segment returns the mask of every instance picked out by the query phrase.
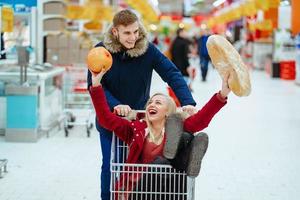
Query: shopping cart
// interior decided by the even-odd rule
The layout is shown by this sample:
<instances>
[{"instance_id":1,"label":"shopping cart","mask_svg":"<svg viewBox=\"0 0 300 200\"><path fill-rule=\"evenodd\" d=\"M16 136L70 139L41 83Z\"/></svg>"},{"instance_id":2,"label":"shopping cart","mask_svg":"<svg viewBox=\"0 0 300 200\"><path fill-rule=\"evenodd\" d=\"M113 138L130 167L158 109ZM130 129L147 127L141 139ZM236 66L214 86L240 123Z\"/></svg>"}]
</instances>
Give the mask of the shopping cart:
<instances>
[{"instance_id":1,"label":"shopping cart","mask_svg":"<svg viewBox=\"0 0 300 200\"><path fill-rule=\"evenodd\" d=\"M169 165L157 164L130 164L124 163L128 155L128 146L124 144L114 135L113 137L111 163L111 185L110 189L111 193L111 200L182 200L194 200L194 193L195 179L187 177L186 173L178 171Z\"/></svg>"},{"instance_id":2,"label":"shopping cart","mask_svg":"<svg viewBox=\"0 0 300 200\"><path fill-rule=\"evenodd\" d=\"M87 71L86 67L78 67L72 66L70 67L66 67L66 71L64 75L64 106L65 122L64 124L65 136L68 137L70 129L77 125L86 127L87 136L90 137L90 131L93 127L92 117L93 113L92 103L90 101L90 97L87 88L86 77Z\"/></svg>"}]
</instances>

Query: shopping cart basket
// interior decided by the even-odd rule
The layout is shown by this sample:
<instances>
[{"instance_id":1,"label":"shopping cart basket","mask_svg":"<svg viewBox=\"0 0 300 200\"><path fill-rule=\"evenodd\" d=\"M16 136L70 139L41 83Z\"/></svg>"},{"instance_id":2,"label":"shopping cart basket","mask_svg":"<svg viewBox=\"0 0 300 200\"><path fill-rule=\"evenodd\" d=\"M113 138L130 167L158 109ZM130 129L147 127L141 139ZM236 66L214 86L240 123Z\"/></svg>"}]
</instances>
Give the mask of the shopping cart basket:
<instances>
[{"instance_id":1,"label":"shopping cart basket","mask_svg":"<svg viewBox=\"0 0 300 200\"><path fill-rule=\"evenodd\" d=\"M111 200L182 200L194 200L194 193L195 179L187 177L186 173L178 171L169 165L155 164L128 164L123 162L128 157L128 147L114 135L113 137L111 163L111 185L110 189L111 193Z\"/></svg>"},{"instance_id":2,"label":"shopping cart basket","mask_svg":"<svg viewBox=\"0 0 300 200\"><path fill-rule=\"evenodd\" d=\"M90 137L90 131L93 126L92 118L93 112L92 104L90 98L87 88L86 77L87 71L86 67L77 67L71 66L73 67L66 67L66 71L64 75L64 106L65 120L65 124L64 128L66 138L69 134L69 130L75 126L79 125L86 127L87 136Z\"/></svg>"}]
</instances>

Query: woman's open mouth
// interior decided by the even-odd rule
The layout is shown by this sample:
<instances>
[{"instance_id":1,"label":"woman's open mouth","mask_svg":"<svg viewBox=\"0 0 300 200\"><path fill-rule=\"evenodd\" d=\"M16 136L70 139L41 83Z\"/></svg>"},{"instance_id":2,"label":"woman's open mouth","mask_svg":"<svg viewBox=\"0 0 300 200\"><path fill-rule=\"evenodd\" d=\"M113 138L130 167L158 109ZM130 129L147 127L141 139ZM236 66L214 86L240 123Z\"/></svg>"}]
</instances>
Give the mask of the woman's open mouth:
<instances>
[{"instance_id":1,"label":"woman's open mouth","mask_svg":"<svg viewBox=\"0 0 300 200\"><path fill-rule=\"evenodd\" d=\"M148 113L151 115L155 115L157 112L157 110L153 109L149 109Z\"/></svg>"}]
</instances>

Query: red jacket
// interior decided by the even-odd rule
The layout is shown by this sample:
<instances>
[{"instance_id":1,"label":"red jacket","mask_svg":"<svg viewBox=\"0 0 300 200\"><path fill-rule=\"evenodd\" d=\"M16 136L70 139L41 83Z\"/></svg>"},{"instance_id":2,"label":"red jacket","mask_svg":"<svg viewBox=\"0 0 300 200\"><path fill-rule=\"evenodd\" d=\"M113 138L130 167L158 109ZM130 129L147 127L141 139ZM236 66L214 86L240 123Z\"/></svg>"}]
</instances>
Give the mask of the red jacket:
<instances>
[{"instance_id":1,"label":"red jacket","mask_svg":"<svg viewBox=\"0 0 300 200\"><path fill-rule=\"evenodd\" d=\"M142 120L129 121L117 116L111 112L107 103L104 92L101 86L96 87L91 87L89 91L92 99L98 120L99 124L105 128L113 132L122 140L129 146L129 153L127 158L126 163L137 163L142 152L144 144L145 138L147 137L145 129L147 128L146 121ZM226 100L222 99L219 94L215 94L202 109L195 114L187 118L184 122L184 130L188 132L193 133L200 131L207 127L214 115L226 104ZM121 175L120 179L115 184L115 189L118 191L131 191L135 186L136 181L140 178L141 174L130 174L126 173ZM128 199L131 193L115 193L115 198L119 199L118 195L123 195L123 197L121 198ZM140 170L144 171L143 169Z\"/></svg>"},{"instance_id":2,"label":"red jacket","mask_svg":"<svg viewBox=\"0 0 300 200\"><path fill-rule=\"evenodd\" d=\"M122 140L129 146L129 152L128 157L126 163L137 163L140 156L142 152L144 141L146 137L146 131L147 125L145 120L141 120L129 121L117 116L111 112L107 103L104 92L101 86L96 87L90 87L90 93L94 106L98 120L99 124L105 128L113 132ZM218 111L227 103L226 100L222 99L218 93L215 93L212 97L204 107L195 114L191 116L184 120L184 129L186 132L193 133L199 132L208 126L211 120Z\"/></svg>"}]
</instances>

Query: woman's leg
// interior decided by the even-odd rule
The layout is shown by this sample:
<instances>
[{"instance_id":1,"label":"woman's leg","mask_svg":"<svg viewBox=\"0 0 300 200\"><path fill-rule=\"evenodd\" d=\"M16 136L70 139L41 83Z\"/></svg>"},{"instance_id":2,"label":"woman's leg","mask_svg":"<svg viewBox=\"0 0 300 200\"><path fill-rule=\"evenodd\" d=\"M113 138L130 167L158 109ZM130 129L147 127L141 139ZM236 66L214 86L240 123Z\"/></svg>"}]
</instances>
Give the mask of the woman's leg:
<instances>
[{"instance_id":1,"label":"woman's leg","mask_svg":"<svg viewBox=\"0 0 300 200\"><path fill-rule=\"evenodd\" d=\"M166 134L166 142L164 148L163 154L165 158L170 159L174 159L178 151L178 149L183 131L183 123L181 115L178 112L167 117L166 122L165 132Z\"/></svg>"},{"instance_id":2,"label":"woman's leg","mask_svg":"<svg viewBox=\"0 0 300 200\"><path fill-rule=\"evenodd\" d=\"M178 152L173 160L169 160L171 161L171 165L176 169L186 171L188 176L191 177L195 177L199 174L201 166L201 162L206 152L208 145L208 138L207 134L202 132L194 136L189 133L184 132L182 136L182 137L178 151Z\"/></svg>"},{"instance_id":3,"label":"woman's leg","mask_svg":"<svg viewBox=\"0 0 300 200\"><path fill-rule=\"evenodd\" d=\"M208 70L209 59L205 57L201 57L200 61L201 73L202 77L202 81L206 81L206 78Z\"/></svg>"},{"instance_id":4,"label":"woman's leg","mask_svg":"<svg viewBox=\"0 0 300 200\"><path fill-rule=\"evenodd\" d=\"M202 160L207 150L208 146L208 135L205 133L201 132L195 136L194 137L190 144L190 145L188 148L192 149L190 151L189 158L186 170L188 176L193 178L198 176L200 171L201 165Z\"/></svg>"}]
</instances>

